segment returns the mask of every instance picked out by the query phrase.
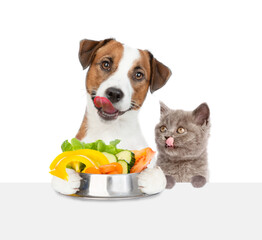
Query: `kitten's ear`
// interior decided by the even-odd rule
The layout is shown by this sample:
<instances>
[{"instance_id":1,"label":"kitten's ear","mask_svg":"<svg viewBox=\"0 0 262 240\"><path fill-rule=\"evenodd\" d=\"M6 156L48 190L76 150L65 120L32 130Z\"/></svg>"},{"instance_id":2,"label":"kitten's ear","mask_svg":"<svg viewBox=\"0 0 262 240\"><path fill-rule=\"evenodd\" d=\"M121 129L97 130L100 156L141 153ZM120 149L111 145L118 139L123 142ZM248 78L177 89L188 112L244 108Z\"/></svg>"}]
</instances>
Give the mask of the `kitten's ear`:
<instances>
[{"instance_id":1,"label":"kitten's ear","mask_svg":"<svg viewBox=\"0 0 262 240\"><path fill-rule=\"evenodd\" d=\"M210 112L208 105L206 103L202 103L201 105L196 108L193 112L193 116L195 121L197 124L202 126L205 122L207 124L209 120Z\"/></svg>"},{"instance_id":2,"label":"kitten's ear","mask_svg":"<svg viewBox=\"0 0 262 240\"><path fill-rule=\"evenodd\" d=\"M161 100L160 103L160 112L161 116L163 116L167 114L170 110Z\"/></svg>"}]
</instances>

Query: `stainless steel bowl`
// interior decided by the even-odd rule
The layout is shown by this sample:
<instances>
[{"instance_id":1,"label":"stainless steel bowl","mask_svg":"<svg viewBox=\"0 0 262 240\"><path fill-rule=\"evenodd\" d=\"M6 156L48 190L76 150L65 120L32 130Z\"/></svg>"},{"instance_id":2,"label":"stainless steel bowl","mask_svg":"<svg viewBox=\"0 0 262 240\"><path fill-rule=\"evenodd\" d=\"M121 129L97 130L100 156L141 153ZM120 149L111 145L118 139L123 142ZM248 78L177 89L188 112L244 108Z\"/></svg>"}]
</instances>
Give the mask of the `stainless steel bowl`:
<instances>
[{"instance_id":1,"label":"stainless steel bowl","mask_svg":"<svg viewBox=\"0 0 262 240\"><path fill-rule=\"evenodd\" d=\"M82 177L80 189L74 196L90 198L101 199L116 199L133 198L144 197L148 195L143 193L138 187L138 173L126 174L91 174L81 173L80 176Z\"/></svg>"}]
</instances>

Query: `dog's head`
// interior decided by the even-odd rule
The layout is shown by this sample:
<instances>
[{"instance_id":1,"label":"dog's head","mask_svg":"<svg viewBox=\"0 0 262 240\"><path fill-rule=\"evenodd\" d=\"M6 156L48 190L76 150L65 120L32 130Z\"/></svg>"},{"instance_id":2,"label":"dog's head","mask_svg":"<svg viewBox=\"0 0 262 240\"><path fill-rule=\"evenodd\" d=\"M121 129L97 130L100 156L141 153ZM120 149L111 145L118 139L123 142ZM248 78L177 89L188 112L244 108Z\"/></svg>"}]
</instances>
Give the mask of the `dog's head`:
<instances>
[{"instance_id":1,"label":"dog's head","mask_svg":"<svg viewBox=\"0 0 262 240\"><path fill-rule=\"evenodd\" d=\"M86 88L92 99L94 102L96 96L107 98L112 104L110 107L116 110L108 112L106 108L98 108L98 113L101 118L105 120L111 120L116 119L127 111L134 110L138 110L143 104L149 88L152 93L165 85L171 74L170 69L160 62L155 59L149 51L131 48L126 46L119 42L113 39L107 39L100 41L96 41L84 39L80 42L79 57L80 62L84 69L89 68L86 78Z\"/></svg>"}]
</instances>

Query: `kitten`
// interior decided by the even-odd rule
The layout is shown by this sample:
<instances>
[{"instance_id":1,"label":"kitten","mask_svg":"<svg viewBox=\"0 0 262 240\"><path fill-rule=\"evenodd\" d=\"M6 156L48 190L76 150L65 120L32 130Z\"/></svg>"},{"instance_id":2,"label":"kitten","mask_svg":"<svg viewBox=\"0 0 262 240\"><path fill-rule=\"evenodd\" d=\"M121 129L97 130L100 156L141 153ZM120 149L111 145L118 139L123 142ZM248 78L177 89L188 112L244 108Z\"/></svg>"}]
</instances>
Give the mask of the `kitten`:
<instances>
[{"instance_id":1,"label":"kitten","mask_svg":"<svg viewBox=\"0 0 262 240\"><path fill-rule=\"evenodd\" d=\"M170 109L160 101L161 116L160 121L155 128L155 139L158 151L157 163L156 164L161 167L167 178L167 184L166 188L172 188L176 182L191 182L194 187L203 187L208 179L207 145L210 129L210 123L209 119L210 113L208 105L203 103L193 111L191 112L180 110L174 110Z\"/></svg>"}]
</instances>

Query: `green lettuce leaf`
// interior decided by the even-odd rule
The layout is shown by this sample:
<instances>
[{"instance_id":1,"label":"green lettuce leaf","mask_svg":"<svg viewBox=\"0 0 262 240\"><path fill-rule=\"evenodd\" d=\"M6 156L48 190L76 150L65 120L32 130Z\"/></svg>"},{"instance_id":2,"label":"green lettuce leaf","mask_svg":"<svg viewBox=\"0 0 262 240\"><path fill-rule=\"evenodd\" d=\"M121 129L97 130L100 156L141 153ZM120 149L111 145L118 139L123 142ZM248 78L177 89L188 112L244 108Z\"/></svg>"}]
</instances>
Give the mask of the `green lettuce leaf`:
<instances>
[{"instance_id":1,"label":"green lettuce leaf","mask_svg":"<svg viewBox=\"0 0 262 240\"><path fill-rule=\"evenodd\" d=\"M106 151L105 150L106 145L102 140L98 140L97 143L97 149L95 150L102 152Z\"/></svg>"},{"instance_id":2,"label":"green lettuce leaf","mask_svg":"<svg viewBox=\"0 0 262 240\"><path fill-rule=\"evenodd\" d=\"M115 147L122 141L118 139L114 139L116 140L110 142L110 146L111 145Z\"/></svg>"},{"instance_id":3,"label":"green lettuce leaf","mask_svg":"<svg viewBox=\"0 0 262 240\"><path fill-rule=\"evenodd\" d=\"M62 144L61 146L62 152L68 151L72 151L73 149L72 145L70 144L68 140L65 140Z\"/></svg>"},{"instance_id":4,"label":"green lettuce leaf","mask_svg":"<svg viewBox=\"0 0 262 240\"><path fill-rule=\"evenodd\" d=\"M106 145L104 151L105 152L115 155L117 152L117 150L115 146L111 145Z\"/></svg>"},{"instance_id":5,"label":"green lettuce leaf","mask_svg":"<svg viewBox=\"0 0 262 240\"><path fill-rule=\"evenodd\" d=\"M77 150L82 149L84 148L83 144L77 139L76 138L72 138L71 141L71 145L72 143L73 150Z\"/></svg>"},{"instance_id":6,"label":"green lettuce leaf","mask_svg":"<svg viewBox=\"0 0 262 240\"><path fill-rule=\"evenodd\" d=\"M109 145L106 145L104 141L100 140L94 141L96 142L88 143L82 142L75 138L73 138L72 140L71 138L71 143L67 140L64 141L61 146L62 151L71 151L81 149L88 149L97 150L97 151L110 153L115 155L116 154L122 151L123 151L123 149L119 149L116 147L120 142L119 138L112 141L111 141Z\"/></svg>"},{"instance_id":7,"label":"green lettuce leaf","mask_svg":"<svg viewBox=\"0 0 262 240\"><path fill-rule=\"evenodd\" d=\"M83 149L93 149L94 151L95 145L94 147L94 143L86 143L82 142L83 146Z\"/></svg>"}]
</instances>

